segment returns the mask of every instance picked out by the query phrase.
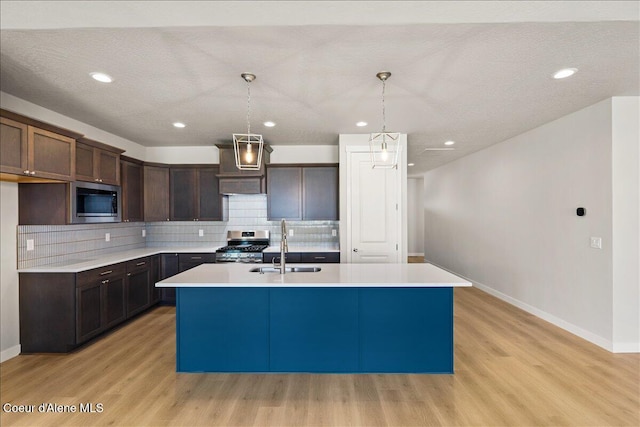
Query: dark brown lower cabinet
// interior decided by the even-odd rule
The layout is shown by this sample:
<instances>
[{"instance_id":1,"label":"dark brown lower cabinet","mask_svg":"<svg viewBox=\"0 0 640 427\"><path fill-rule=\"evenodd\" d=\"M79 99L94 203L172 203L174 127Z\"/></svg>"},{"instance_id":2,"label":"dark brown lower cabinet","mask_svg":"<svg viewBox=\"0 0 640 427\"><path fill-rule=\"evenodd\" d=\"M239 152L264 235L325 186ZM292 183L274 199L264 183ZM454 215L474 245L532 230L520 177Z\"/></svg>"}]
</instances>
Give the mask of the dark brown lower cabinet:
<instances>
[{"instance_id":1,"label":"dark brown lower cabinet","mask_svg":"<svg viewBox=\"0 0 640 427\"><path fill-rule=\"evenodd\" d=\"M179 273L179 257L177 253L168 253L166 254L161 254L160 269L159 281ZM176 305L176 295L175 288L161 288L160 303L164 305Z\"/></svg>"},{"instance_id":2,"label":"dark brown lower cabinet","mask_svg":"<svg viewBox=\"0 0 640 427\"><path fill-rule=\"evenodd\" d=\"M155 290L153 267L157 265L157 256L141 258L125 263L115 264L77 273L19 273L20 337L22 353L53 352L67 352L100 334L112 328L153 305L151 296Z\"/></svg>"},{"instance_id":3,"label":"dark brown lower cabinet","mask_svg":"<svg viewBox=\"0 0 640 427\"><path fill-rule=\"evenodd\" d=\"M340 263L340 252L290 252L286 254L285 259L286 263ZM274 259L277 264L280 260L280 253L270 252L266 253L263 253L263 263L272 263Z\"/></svg>"}]
</instances>

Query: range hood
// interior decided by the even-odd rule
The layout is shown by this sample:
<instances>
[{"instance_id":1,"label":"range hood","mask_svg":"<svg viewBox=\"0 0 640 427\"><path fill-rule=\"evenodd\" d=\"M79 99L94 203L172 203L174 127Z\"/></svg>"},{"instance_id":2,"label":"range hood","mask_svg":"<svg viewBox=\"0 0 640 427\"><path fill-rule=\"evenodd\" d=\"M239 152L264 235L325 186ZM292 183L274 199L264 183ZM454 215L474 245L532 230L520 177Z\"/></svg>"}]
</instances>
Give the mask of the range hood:
<instances>
[{"instance_id":1,"label":"range hood","mask_svg":"<svg viewBox=\"0 0 640 427\"><path fill-rule=\"evenodd\" d=\"M265 164L269 163L270 154L273 150L268 144L264 144L262 159L260 169L254 170L238 170L235 164L235 158L233 144L229 143L215 144L219 151L219 156L220 170L217 176L219 179L219 190L220 194L230 195L237 194L266 194Z\"/></svg>"}]
</instances>

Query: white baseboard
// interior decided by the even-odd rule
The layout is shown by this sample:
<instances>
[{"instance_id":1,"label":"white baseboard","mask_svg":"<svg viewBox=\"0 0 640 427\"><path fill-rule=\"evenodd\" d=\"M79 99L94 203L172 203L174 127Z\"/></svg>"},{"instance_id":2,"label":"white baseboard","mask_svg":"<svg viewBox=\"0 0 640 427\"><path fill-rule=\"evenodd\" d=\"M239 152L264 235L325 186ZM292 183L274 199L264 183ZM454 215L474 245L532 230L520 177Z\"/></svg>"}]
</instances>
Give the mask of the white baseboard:
<instances>
[{"instance_id":1,"label":"white baseboard","mask_svg":"<svg viewBox=\"0 0 640 427\"><path fill-rule=\"evenodd\" d=\"M635 353L640 352L640 343L614 343L602 337L546 312L526 303L494 289L486 285L464 276L430 261L426 260L424 261L437 266L458 276L472 282L473 286L504 301L557 326L610 352L617 353Z\"/></svg>"},{"instance_id":2,"label":"white baseboard","mask_svg":"<svg viewBox=\"0 0 640 427\"><path fill-rule=\"evenodd\" d=\"M409 253L408 256L424 256L424 253Z\"/></svg>"},{"instance_id":3,"label":"white baseboard","mask_svg":"<svg viewBox=\"0 0 640 427\"><path fill-rule=\"evenodd\" d=\"M21 345L17 345L12 347L1 352L0 353L0 363L15 357L19 355L21 352Z\"/></svg>"},{"instance_id":4,"label":"white baseboard","mask_svg":"<svg viewBox=\"0 0 640 427\"><path fill-rule=\"evenodd\" d=\"M627 342L621 343L615 343L614 341L613 348L613 353L640 353L640 343Z\"/></svg>"}]
</instances>

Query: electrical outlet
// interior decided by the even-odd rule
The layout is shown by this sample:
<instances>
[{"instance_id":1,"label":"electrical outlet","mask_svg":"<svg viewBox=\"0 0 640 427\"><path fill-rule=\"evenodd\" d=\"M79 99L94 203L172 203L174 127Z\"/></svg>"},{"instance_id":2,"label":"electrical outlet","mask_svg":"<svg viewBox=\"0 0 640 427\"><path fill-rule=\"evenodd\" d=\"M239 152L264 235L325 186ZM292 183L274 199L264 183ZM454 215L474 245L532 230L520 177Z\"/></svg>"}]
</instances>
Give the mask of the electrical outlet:
<instances>
[{"instance_id":1,"label":"electrical outlet","mask_svg":"<svg viewBox=\"0 0 640 427\"><path fill-rule=\"evenodd\" d=\"M598 237L590 237L590 245L592 248L601 249L602 247L602 238Z\"/></svg>"},{"instance_id":2,"label":"electrical outlet","mask_svg":"<svg viewBox=\"0 0 640 427\"><path fill-rule=\"evenodd\" d=\"M288 231L288 235L291 237L295 236L294 235L294 231L293 229L289 229Z\"/></svg>"},{"instance_id":3,"label":"electrical outlet","mask_svg":"<svg viewBox=\"0 0 640 427\"><path fill-rule=\"evenodd\" d=\"M199 229L198 232L199 237L203 237L204 236L204 232L203 229Z\"/></svg>"},{"instance_id":4,"label":"electrical outlet","mask_svg":"<svg viewBox=\"0 0 640 427\"><path fill-rule=\"evenodd\" d=\"M332 237L336 237L337 235L337 230L333 229L332 228L331 233Z\"/></svg>"},{"instance_id":5,"label":"electrical outlet","mask_svg":"<svg viewBox=\"0 0 640 427\"><path fill-rule=\"evenodd\" d=\"M34 249L34 239L27 239L26 242L26 250L29 251L33 251Z\"/></svg>"},{"instance_id":6,"label":"electrical outlet","mask_svg":"<svg viewBox=\"0 0 640 427\"><path fill-rule=\"evenodd\" d=\"M144 229L142 229L142 237L146 237L146 230Z\"/></svg>"},{"instance_id":7,"label":"electrical outlet","mask_svg":"<svg viewBox=\"0 0 640 427\"><path fill-rule=\"evenodd\" d=\"M110 240L110 233L105 233L105 242L109 242Z\"/></svg>"}]
</instances>

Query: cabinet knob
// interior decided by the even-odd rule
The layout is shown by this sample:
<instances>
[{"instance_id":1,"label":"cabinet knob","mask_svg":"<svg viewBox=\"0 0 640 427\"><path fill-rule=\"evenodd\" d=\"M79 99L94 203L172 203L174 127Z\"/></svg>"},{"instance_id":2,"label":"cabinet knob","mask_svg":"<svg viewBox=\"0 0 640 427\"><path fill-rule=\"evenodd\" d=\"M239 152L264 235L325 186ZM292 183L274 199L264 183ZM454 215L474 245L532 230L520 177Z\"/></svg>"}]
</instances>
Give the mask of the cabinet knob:
<instances>
[{"instance_id":1,"label":"cabinet knob","mask_svg":"<svg viewBox=\"0 0 640 427\"><path fill-rule=\"evenodd\" d=\"M34 175L37 173L35 171L31 171L30 174L30 175Z\"/></svg>"},{"instance_id":2,"label":"cabinet knob","mask_svg":"<svg viewBox=\"0 0 640 427\"><path fill-rule=\"evenodd\" d=\"M25 170L23 173L27 175L31 174L30 173L30 171L29 170Z\"/></svg>"},{"instance_id":3,"label":"cabinet knob","mask_svg":"<svg viewBox=\"0 0 640 427\"><path fill-rule=\"evenodd\" d=\"M130 277L131 275L131 273L127 273L127 277Z\"/></svg>"},{"instance_id":4,"label":"cabinet knob","mask_svg":"<svg viewBox=\"0 0 640 427\"><path fill-rule=\"evenodd\" d=\"M359 249L355 248L354 247L353 252L358 252L358 250Z\"/></svg>"}]
</instances>

